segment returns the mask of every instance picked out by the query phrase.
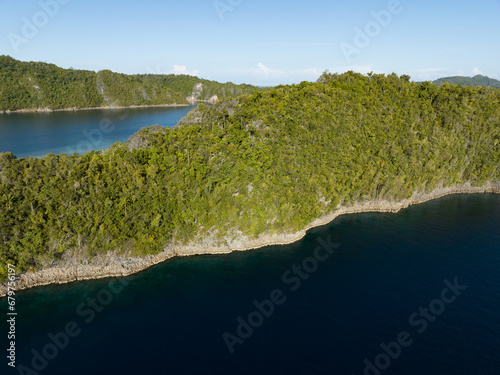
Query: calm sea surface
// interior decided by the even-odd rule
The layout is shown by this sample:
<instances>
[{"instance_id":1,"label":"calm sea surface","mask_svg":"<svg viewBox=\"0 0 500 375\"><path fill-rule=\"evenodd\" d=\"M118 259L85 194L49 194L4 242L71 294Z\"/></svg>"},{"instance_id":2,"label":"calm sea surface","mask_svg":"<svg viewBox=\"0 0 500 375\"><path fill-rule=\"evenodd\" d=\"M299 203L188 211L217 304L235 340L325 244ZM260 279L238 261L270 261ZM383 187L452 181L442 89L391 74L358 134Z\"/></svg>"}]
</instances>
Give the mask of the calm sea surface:
<instances>
[{"instance_id":1,"label":"calm sea surface","mask_svg":"<svg viewBox=\"0 0 500 375\"><path fill-rule=\"evenodd\" d=\"M38 288L17 293L16 349L18 369L9 369L5 354L0 365L1 374L259 374L427 374L500 374L500 195L486 194L451 196L406 209L397 214L370 213L342 216L329 225L314 230L296 244L217 256L202 256L172 259L131 277L83 282ZM6 354L8 340L2 323L2 349ZM3 298L0 308L5 320L7 305Z\"/></svg>"},{"instance_id":2,"label":"calm sea surface","mask_svg":"<svg viewBox=\"0 0 500 375\"><path fill-rule=\"evenodd\" d=\"M68 112L36 113L16 113L5 115L0 115L0 152L12 152L19 157L42 157L49 153L57 154L62 153L71 154L75 152L82 153L92 150L100 150L105 149L116 142L124 142L133 134L143 127L158 124L165 127L173 127L193 107L156 107L154 108L117 109L91 110Z\"/></svg>"}]
</instances>

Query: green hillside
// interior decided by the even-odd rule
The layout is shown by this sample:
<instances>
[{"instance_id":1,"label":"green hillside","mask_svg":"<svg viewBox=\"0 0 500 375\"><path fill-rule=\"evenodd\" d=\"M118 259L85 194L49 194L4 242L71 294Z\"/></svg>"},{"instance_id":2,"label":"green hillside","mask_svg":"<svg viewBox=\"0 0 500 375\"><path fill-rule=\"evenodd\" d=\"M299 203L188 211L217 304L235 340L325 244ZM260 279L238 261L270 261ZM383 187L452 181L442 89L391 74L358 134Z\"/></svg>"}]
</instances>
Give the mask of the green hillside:
<instances>
[{"instance_id":1,"label":"green hillside","mask_svg":"<svg viewBox=\"0 0 500 375\"><path fill-rule=\"evenodd\" d=\"M442 78L432 82L440 87L445 81L449 84L478 87L481 86L489 86L495 88L500 88L500 81L485 76L477 75L473 77L468 77L458 76Z\"/></svg>"},{"instance_id":2,"label":"green hillside","mask_svg":"<svg viewBox=\"0 0 500 375\"><path fill-rule=\"evenodd\" d=\"M0 265L14 263L20 271L45 267L64 257L90 257L112 251L120 254L137 255L158 253L171 241L224 244L236 238L253 237L263 233L295 232L313 220L338 209L338 205L383 198L396 201L410 196L415 192L429 192L436 188L469 182L477 187L488 181L500 181L500 90L484 87L443 85L440 89L428 82L417 84L409 81L409 76L362 75L349 72L341 75L324 74L318 83L304 82L298 85L280 86L265 92L257 92L211 106L201 104L175 129L156 127L143 129L126 144L117 143L106 151L71 156L50 154L43 158L18 159L10 153L0 154ZM6 276L5 266L0 272L0 280Z\"/></svg>"},{"instance_id":3,"label":"green hillside","mask_svg":"<svg viewBox=\"0 0 500 375\"><path fill-rule=\"evenodd\" d=\"M55 65L39 62L22 62L7 56L0 56L0 111L27 109L44 109L85 108L107 106L155 105L166 104L188 104L187 98L192 96L194 90L196 100L208 100L216 94L220 100L263 89L249 85L238 85L231 83L223 84L186 75L129 75L116 73L106 70L98 72L60 68ZM201 90L195 90L197 84L202 84Z\"/></svg>"}]
</instances>

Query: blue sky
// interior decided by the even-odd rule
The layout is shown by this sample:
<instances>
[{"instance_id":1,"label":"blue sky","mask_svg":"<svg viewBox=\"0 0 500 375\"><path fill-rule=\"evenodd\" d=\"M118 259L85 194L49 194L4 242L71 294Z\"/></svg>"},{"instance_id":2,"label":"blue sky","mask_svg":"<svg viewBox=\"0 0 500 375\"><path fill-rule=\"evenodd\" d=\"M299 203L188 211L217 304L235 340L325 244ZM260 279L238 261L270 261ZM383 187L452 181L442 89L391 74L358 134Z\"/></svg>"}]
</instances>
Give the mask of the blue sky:
<instances>
[{"instance_id":1,"label":"blue sky","mask_svg":"<svg viewBox=\"0 0 500 375\"><path fill-rule=\"evenodd\" d=\"M218 0L151 1L111 0L0 0L0 53L25 61L47 61L66 68L97 70L106 69L126 73L186 73L223 82L248 83L263 85L295 83L305 80L316 80L322 71L342 72L348 70L366 72L409 74L416 80L430 80L445 76L483 74L500 79L500 0L382 0L370 1Z\"/></svg>"}]
</instances>

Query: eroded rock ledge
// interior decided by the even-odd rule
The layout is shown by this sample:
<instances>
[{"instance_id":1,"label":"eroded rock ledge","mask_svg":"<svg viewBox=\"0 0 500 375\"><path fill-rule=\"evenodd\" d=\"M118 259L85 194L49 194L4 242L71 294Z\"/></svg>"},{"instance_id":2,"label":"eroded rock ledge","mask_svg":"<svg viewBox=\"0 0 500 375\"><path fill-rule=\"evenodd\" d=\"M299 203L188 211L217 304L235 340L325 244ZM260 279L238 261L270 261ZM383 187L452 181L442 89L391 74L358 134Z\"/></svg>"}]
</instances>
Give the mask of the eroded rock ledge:
<instances>
[{"instance_id":1,"label":"eroded rock ledge","mask_svg":"<svg viewBox=\"0 0 500 375\"><path fill-rule=\"evenodd\" d=\"M412 197L398 202L379 200L355 204L348 207L341 207L333 213L315 220L302 230L294 233L268 235L264 233L257 238L248 238L242 235L223 246L214 246L212 241L204 241L187 245L170 245L157 255L149 255L145 257L119 257L112 255L93 259L90 264L82 264L73 260L40 271L24 273L18 276L16 290L21 290L33 287L52 284L60 284L83 280L126 276L141 271L175 256L185 256L207 254L221 254L254 249L272 245L283 245L295 242L303 238L309 229L327 224L339 216L345 214L368 212L390 212L395 213L410 206L452 194L467 193L500 193L500 181L479 187L474 187L468 184L444 188L439 188L428 194L414 193ZM6 296L7 285L3 283L0 287L0 297Z\"/></svg>"}]
</instances>

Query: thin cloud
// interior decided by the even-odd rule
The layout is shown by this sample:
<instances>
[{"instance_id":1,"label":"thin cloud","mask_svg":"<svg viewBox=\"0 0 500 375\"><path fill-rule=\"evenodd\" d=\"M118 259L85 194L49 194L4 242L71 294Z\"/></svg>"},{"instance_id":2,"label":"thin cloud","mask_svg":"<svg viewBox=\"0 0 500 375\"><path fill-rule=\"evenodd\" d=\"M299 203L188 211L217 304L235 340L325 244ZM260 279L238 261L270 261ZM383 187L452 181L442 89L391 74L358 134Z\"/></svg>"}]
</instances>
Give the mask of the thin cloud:
<instances>
[{"instance_id":1,"label":"thin cloud","mask_svg":"<svg viewBox=\"0 0 500 375\"><path fill-rule=\"evenodd\" d=\"M480 75L487 76L493 78L498 78L498 74L492 73L488 73L483 71L476 67L474 68L473 68L472 72L474 76L476 75Z\"/></svg>"},{"instance_id":2,"label":"thin cloud","mask_svg":"<svg viewBox=\"0 0 500 375\"><path fill-rule=\"evenodd\" d=\"M257 64L257 68L250 68L249 71L258 76L267 78L271 76L280 76L284 74L284 72L280 70L270 68L270 67L264 65L264 64L260 62Z\"/></svg>"},{"instance_id":3,"label":"thin cloud","mask_svg":"<svg viewBox=\"0 0 500 375\"><path fill-rule=\"evenodd\" d=\"M321 47L337 47L341 44L339 43L327 42L272 42L268 43L262 43L262 45L269 46L289 46L300 47L298 46L310 47L314 46Z\"/></svg>"},{"instance_id":4,"label":"thin cloud","mask_svg":"<svg viewBox=\"0 0 500 375\"><path fill-rule=\"evenodd\" d=\"M480 68L475 67L474 69L473 67L472 73L475 75L487 75L484 72L479 69Z\"/></svg>"},{"instance_id":5,"label":"thin cloud","mask_svg":"<svg viewBox=\"0 0 500 375\"><path fill-rule=\"evenodd\" d=\"M187 67L183 65L174 65L173 70L170 71L171 74L184 75L189 75L194 76L198 75L199 71L200 70L195 70L189 71Z\"/></svg>"},{"instance_id":6,"label":"thin cloud","mask_svg":"<svg viewBox=\"0 0 500 375\"><path fill-rule=\"evenodd\" d=\"M147 66L146 69L149 74L157 74L161 75L164 74L168 74L187 75L196 76L199 74L199 70L194 69L196 70L189 71L187 67L183 65L174 65L173 68L169 68L160 64L157 64L153 67L150 65Z\"/></svg>"}]
</instances>

